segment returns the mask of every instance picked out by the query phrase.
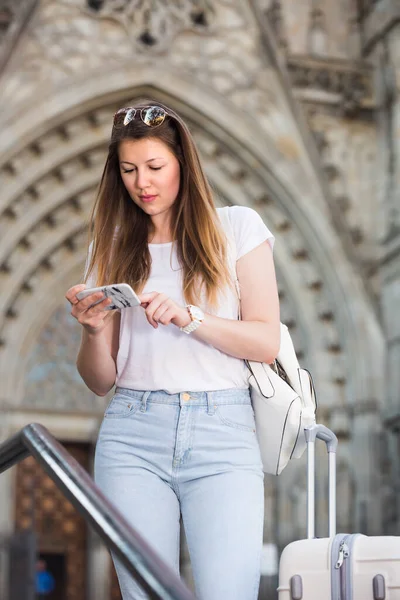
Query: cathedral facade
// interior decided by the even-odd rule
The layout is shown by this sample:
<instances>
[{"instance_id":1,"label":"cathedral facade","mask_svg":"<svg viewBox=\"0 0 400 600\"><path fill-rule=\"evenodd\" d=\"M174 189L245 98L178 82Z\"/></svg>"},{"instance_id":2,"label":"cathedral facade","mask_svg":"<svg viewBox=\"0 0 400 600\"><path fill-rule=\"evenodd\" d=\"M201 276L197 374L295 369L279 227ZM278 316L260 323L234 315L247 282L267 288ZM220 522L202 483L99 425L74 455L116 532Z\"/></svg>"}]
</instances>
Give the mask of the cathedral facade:
<instances>
[{"instance_id":1,"label":"cathedral facade","mask_svg":"<svg viewBox=\"0 0 400 600\"><path fill-rule=\"evenodd\" d=\"M0 435L3 441L30 422L41 422L91 472L94 446L107 399L97 397L85 387L74 367L81 334L63 299L67 289L82 280L87 244L87 222L104 162L114 110L145 97L171 105L190 124L218 205L247 205L257 210L276 237L275 256L283 322L289 326L301 364L312 372L318 396L318 419L338 434L338 530L371 534L400 533L400 4L398 0L24 0L3 0L0 7ZM65 581L65 600L109 600L115 594L107 550L30 459L0 475L0 535L2 540L31 525L34 514L40 552ZM306 471L304 458L290 464L280 477L265 476L265 546L280 551L289 541L306 535ZM317 516L319 535L326 535L327 477L324 451L319 456ZM191 579L187 555L183 544L182 570ZM268 564L264 572L273 575L274 565ZM6 589L5 568L0 583Z\"/></svg>"}]
</instances>

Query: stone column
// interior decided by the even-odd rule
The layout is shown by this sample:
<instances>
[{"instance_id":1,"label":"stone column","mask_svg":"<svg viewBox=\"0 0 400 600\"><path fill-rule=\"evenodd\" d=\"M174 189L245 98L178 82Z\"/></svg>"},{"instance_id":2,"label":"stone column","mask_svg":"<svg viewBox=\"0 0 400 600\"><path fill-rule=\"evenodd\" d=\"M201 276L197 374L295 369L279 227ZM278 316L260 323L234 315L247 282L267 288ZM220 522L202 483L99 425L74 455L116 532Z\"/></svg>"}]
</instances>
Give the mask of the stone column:
<instances>
[{"instance_id":1,"label":"stone column","mask_svg":"<svg viewBox=\"0 0 400 600\"><path fill-rule=\"evenodd\" d=\"M385 217L385 230L382 237L381 274L381 309L387 344L386 365L386 389L382 391L384 402L383 420L386 439L384 444L386 456L382 456L382 466L386 483L383 493L383 527L386 533L400 534L400 461L399 454L400 432L400 236L400 42L400 4L392 1L386 3L378 15L377 7L368 17L365 24L364 45L376 64L376 83L380 140L379 154L380 162L377 175L380 181L380 195Z\"/></svg>"},{"instance_id":2,"label":"stone column","mask_svg":"<svg viewBox=\"0 0 400 600\"><path fill-rule=\"evenodd\" d=\"M400 311L400 234L399 223L391 222L392 227L384 241L381 267L382 277L382 311L385 325L387 344L385 405L384 416L384 423L386 427L386 447L389 466L387 470L388 487L385 500L386 504L384 515L384 533L400 535ZM399 139L396 147L397 160L400 155L399 150Z\"/></svg>"},{"instance_id":3,"label":"stone column","mask_svg":"<svg viewBox=\"0 0 400 600\"><path fill-rule=\"evenodd\" d=\"M378 535L382 533L381 523L382 519L381 500L380 490L382 481L379 460L379 444L381 429L381 420L378 402L372 398L355 402L353 406L352 437L350 447L353 470L355 495L354 504L354 530L369 535ZM338 498L339 504L342 499Z\"/></svg>"}]
</instances>

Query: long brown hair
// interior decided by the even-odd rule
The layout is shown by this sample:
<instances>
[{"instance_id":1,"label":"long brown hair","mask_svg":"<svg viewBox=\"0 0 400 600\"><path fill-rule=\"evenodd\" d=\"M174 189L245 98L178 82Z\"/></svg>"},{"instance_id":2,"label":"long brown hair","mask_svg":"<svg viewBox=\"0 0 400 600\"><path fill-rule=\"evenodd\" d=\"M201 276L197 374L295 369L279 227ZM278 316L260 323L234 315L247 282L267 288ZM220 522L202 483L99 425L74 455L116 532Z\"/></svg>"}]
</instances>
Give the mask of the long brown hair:
<instances>
[{"instance_id":1,"label":"long brown hair","mask_svg":"<svg viewBox=\"0 0 400 600\"><path fill-rule=\"evenodd\" d=\"M150 275L151 259L148 242L151 231L151 219L130 197L123 183L120 172L118 153L119 142L124 139L156 138L164 143L180 162L180 189L173 207L173 239L176 243L178 260L182 269L182 283L185 300L190 304L199 303L204 292L207 303L214 308L218 303L218 291L231 283L227 262L227 248L226 239L220 224L209 185L204 174L192 135L183 121L174 111L158 102L147 101L134 106L137 110L153 104L164 108L168 115L161 126L152 128L143 123L140 118L136 118L125 126L113 127L109 149L96 200L92 211L90 232L93 239L91 255L85 281L91 272L97 272L97 285L126 282L138 293L142 291Z\"/></svg>"}]
</instances>

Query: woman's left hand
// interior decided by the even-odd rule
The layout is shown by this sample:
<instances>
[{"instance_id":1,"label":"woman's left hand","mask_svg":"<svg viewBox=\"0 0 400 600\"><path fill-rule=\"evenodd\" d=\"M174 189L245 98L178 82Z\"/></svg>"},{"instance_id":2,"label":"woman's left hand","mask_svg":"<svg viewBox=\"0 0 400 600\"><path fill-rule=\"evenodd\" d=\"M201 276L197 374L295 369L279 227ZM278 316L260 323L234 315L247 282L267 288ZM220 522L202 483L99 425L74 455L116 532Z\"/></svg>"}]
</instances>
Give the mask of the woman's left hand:
<instances>
[{"instance_id":1,"label":"woman's left hand","mask_svg":"<svg viewBox=\"0 0 400 600\"><path fill-rule=\"evenodd\" d=\"M184 327L190 323L191 319L188 310L184 307L180 306L165 294L157 292L151 292L147 293L139 294L139 298L141 301L141 305L145 310L146 316L150 325L157 329L159 322L163 325L168 325L171 323L179 327Z\"/></svg>"}]
</instances>

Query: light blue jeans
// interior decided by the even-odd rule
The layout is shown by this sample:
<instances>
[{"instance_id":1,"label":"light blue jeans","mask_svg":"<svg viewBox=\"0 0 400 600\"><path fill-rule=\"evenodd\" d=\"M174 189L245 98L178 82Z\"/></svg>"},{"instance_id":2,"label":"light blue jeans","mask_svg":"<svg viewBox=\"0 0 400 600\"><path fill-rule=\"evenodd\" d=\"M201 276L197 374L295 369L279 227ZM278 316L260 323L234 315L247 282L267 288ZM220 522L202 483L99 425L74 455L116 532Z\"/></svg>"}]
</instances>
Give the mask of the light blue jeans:
<instances>
[{"instance_id":1,"label":"light blue jeans","mask_svg":"<svg viewBox=\"0 0 400 600\"><path fill-rule=\"evenodd\" d=\"M262 464L255 432L254 415L248 390L232 389L219 391L170 394L163 391L140 391L118 388L106 411L97 442L95 460L95 480L102 490L132 525L175 572L179 574L180 520L182 516L193 572L197 597L202 600L255 600L258 596L262 542L264 501ZM148 597L119 562L115 561L118 576L124 600L136 600Z\"/></svg>"}]
</instances>

